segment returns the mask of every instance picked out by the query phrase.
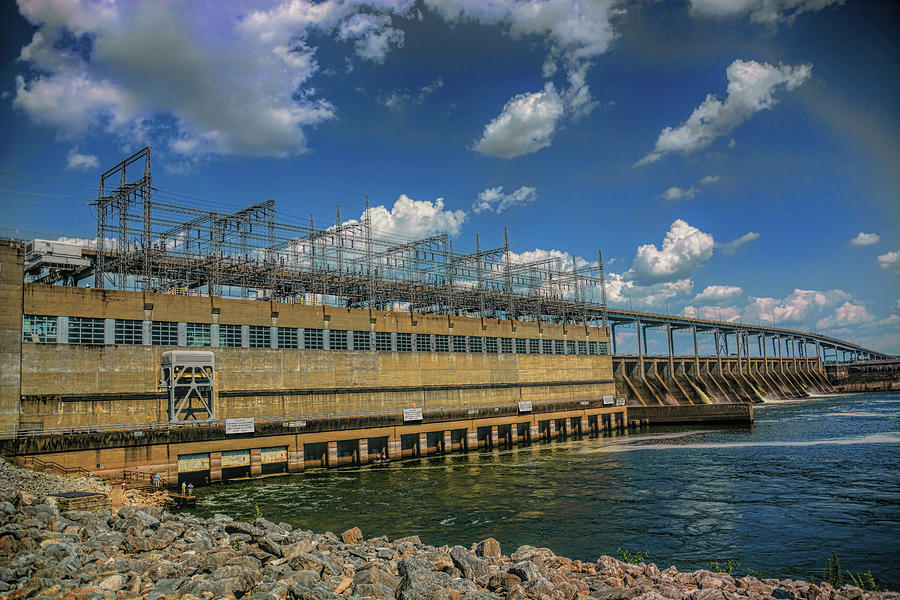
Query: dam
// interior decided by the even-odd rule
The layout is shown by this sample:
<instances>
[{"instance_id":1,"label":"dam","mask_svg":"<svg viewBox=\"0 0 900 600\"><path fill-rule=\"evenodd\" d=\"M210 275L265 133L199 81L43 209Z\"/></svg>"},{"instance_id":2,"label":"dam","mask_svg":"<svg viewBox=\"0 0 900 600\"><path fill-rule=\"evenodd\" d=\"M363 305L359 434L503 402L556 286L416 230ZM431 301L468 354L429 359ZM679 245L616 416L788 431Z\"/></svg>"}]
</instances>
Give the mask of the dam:
<instances>
[{"instance_id":1,"label":"dam","mask_svg":"<svg viewBox=\"0 0 900 600\"><path fill-rule=\"evenodd\" d=\"M79 245L37 239L0 241L0 329L3 373L0 379L0 453L55 471L116 477L131 469L162 474L167 483L206 482L520 444L657 423L752 421L754 402L834 391L825 373L826 361L894 358L822 335L737 323L723 323L611 309L606 304L602 254L596 267L565 270L559 257L524 263L512 261L508 239L498 248L459 253L445 234L418 240L400 240L378 234L367 219L324 226L279 222L271 200L226 214L154 199L148 147L101 175L95 243ZM616 355L616 329L634 326L639 334L637 355ZM666 332L668 354L647 355L647 329ZM673 334L686 329L693 333L693 353L676 354ZM698 334L713 334L715 355L701 355ZM756 356L749 338L758 339Z\"/></svg>"}]
</instances>

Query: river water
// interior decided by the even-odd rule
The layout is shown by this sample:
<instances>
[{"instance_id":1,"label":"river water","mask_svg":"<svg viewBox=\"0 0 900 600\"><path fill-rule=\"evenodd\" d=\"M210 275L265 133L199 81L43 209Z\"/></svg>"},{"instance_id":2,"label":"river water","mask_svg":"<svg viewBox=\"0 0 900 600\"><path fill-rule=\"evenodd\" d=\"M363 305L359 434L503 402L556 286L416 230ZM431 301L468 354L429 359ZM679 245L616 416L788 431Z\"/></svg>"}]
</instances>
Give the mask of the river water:
<instances>
[{"instance_id":1,"label":"river water","mask_svg":"<svg viewBox=\"0 0 900 600\"><path fill-rule=\"evenodd\" d=\"M426 544L468 544L489 537L497 538L506 553L523 544L548 547L564 556L588 560L623 549L649 552L648 561L689 571L732 559L741 563L735 573L807 579L822 573L828 554L837 552L843 569L872 572L887 581L900 582L900 395L871 393L776 402L756 407L754 426L742 428L662 428L501 450L404 461L364 468L314 472L199 488L197 514L223 513L252 520L256 504L264 517L306 529L340 532L358 525L367 537L418 535Z\"/></svg>"}]
</instances>

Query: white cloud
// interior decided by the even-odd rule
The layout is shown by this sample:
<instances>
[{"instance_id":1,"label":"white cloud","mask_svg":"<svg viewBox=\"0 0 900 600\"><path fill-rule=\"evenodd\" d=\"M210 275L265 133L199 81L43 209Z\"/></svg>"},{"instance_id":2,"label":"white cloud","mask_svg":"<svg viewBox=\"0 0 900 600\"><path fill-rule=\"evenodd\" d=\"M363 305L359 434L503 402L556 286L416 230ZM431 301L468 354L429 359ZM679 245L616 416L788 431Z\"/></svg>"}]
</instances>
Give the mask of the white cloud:
<instances>
[{"instance_id":1,"label":"white cloud","mask_svg":"<svg viewBox=\"0 0 900 600\"><path fill-rule=\"evenodd\" d=\"M381 205L368 208L372 227L379 235L396 236L407 238L421 238L443 233L458 235L467 216L464 210L445 210L443 198L438 198L434 201L418 201L401 194L390 210ZM360 219L366 219L364 212Z\"/></svg>"},{"instance_id":2,"label":"white cloud","mask_svg":"<svg viewBox=\"0 0 900 600\"><path fill-rule=\"evenodd\" d=\"M900 251L893 251L877 256L877 263L880 267L885 269L900 268Z\"/></svg>"},{"instance_id":3,"label":"white cloud","mask_svg":"<svg viewBox=\"0 0 900 600\"><path fill-rule=\"evenodd\" d=\"M752 297L744 311L749 320L757 321L763 324L790 324L797 325L820 317L827 309L835 307L840 303L851 299L849 294L839 289L825 291L795 289L791 294L781 299L766 297Z\"/></svg>"},{"instance_id":4,"label":"white cloud","mask_svg":"<svg viewBox=\"0 0 900 600\"><path fill-rule=\"evenodd\" d=\"M352 15L340 24L338 35L340 40L355 40L355 50L357 55L364 59L377 63L383 63L392 47L402 47L404 42L404 32L389 26L392 21L389 16L358 13Z\"/></svg>"},{"instance_id":5,"label":"white cloud","mask_svg":"<svg viewBox=\"0 0 900 600\"><path fill-rule=\"evenodd\" d=\"M695 307L691 305L686 305L681 313L686 317L710 321L729 322L736 322L741 320L741 313L737 306L732 306L719 307L713 306L705 306Z\"/></svg>"},{"instance_id":6,"label":"white cloud","mask_svg":"<svg viewBox=\"0 0 900 600\"><path fill-rule=\"evenodd\" d=\"M854 246L865 246L875 244L880 241L880 235L873 233L867 233L859 232L857 236L850 240L850 244Z\"/></svg>"},{"instance_id":7,"label":"white cloud","mask_svg":"<svg viewBox=\"0 0 900 600\"><path fill-rule=\"evenodd\" d=\"M424 103L427 97L443 87L444 83L443 78L439 77L418 90L418 92L412 93L406 90L397 89L392 91L389 95L382 95L377 98L377 101L390 109L397 110L401 109L408 104L420 105Z\"/></svg>"},{"instance_id":8,"label":"white cloud","mask_svg":"<svg viewBox=\"0 0 900 600\"><path fill-rule=\"evenodd\" d=\"M526 186L522 186L513 192L504 194L502 185L501 186L485 189L477 195L476 201L473 205L472 209L475 214L479 214L483 212L491 212L499 213L509 208L516 206L522 206L530 204L537 200L536 188Z\"/></svg>"},{"instance_id":9,"label":"white cloud","mask_svg":"<svg viewBox=\"0 0 900 600\"><path fill-rule=\"evenodd\" d=\"M693 199L700 191L697 187L690 187L689 190L674 186L667 189L661 194L661 198L671 202L675 202Z\"/></svg>"},{"instance_id":10,"label":"white cloud","mask_svg":"<svg viewBox=\"0 0 900 600\"><path fill-rule=\"evenodd\" d=\"M22 50L22 58L33 70L32 76L17 78L14 105L39 122L55 126L63 136L78 136L87 131L115 135L132 143L155 143L195 156L208 153L282 156L306 151L305 129L334 117L334 109L327 101L317 98L307 82L317 70L314 51L303 42L304 31L260 31L253 28L256 12L240 20L242 7L228 2L212 13L189 5L161 3L126 3L120 4L74 1L61 4L22 0L19 10L37 29L30 44ZM88 51L73 50L73 35Z\"/></svg>"},{"instance_id":11,"label":"white cloud","mask_svg":"<svg viewBox=\"0 0 900 600\"><path fill-rule=\"evenodd\" d=\"M552 0L523 2L515 0L425 0L425 4L450 22L462 19L468 19L487 24L504 24L509 26L509 33L514 37L534 35L547 36L556 47L569 52L576 59L596 57L606 51L616 36L611 21L619 12L613 0Z\"/></svg>"},{"instance_id":12,"label":"white cloud","mask_svg":"<svg viewBox=\"0 0 900 600\"><path fill-rule=\"evenodd\" d=\"M720 177L717 175L710 175L702 178L700 181L701 184L706 185L719 181Z\"/></svg>"},{"instance_id":13,"label":"white cloud","mask_svg":"<svg viewBox=\"0 0 900 600\"><path fill-rule=\"evenodd\" d=\"M704 303L713 303L720 302L724 300L730 300L743 293L743 288L736 286L710 285L694 297L693 302Z\"/></svg>"},{"instance_id":14,"label":"white cloud","mask_svg":"<svg viewBox=\"0 0 900 600\"><path fill-rule=\"evenodd\" d=\"M85 170L99 167L99 161L96 155L88 154L82 154L78 152L77 148L72 148L67 155L67 169L78 169Z\"/></svg>"},{"instance_id":15,"label":"white cloud","mask_svg":"<svg viewBox=\"0 0 900 600\"><path fill-rule=\"evenodd\" d=\"M651 243L638 247L632 268L623 275L626 280L634 280L639 286L687 278L699 264L711 257L715 243L713 236L703 232L682 220L678 219L671 224L660 249Z\"/></svg>"},{"instance_id":16,"label":"white cloud","mask_svg":"<svg viewBox=\"0 0 900 600\"><path fill-rule=\"evenodd\" d=\"M759 238L760 234L756 232L749 232L728 242L719 244L716 247L726 254L733 254L737 249L739 247L747 243L755 240Z\"/></svg>"},{"instance_id":17,"label":"white cloud","mask_svg":"<svg viewBox=\"0 0 900 600\"><path fill-rule=\"evenodd\" d=\"M482 136L472 148L483 154L505 158L511 158L535 152L550 145L553 134L564 111L564 103L553 84L548 81L542 91L517 95L507 102L500 115L485 126Z\"/></svg>"},{"instance_id":18,"label":"white cloud","mask_svg":"<svg viewBox=\"0 0 900 600\"><path fill-rule=\"evenodd\" d=\"M736 17L749 15L751 22L773 24L780 22L791 22L799 15L805 12L819 10L832 5L842 4L844 0L690 0L691 13L707 17Z\"/></svg>"},{"instance_id":19,"label":"white cloud","mask_svg":"<svg viewBox=\"0 0 900 600\"><path fill-rule=\"evenodd\" d=\"M637 166L654 162L671 152L689 153L709 147L716 138L728 135L757 112L772 107L776 102L774 95L779 86L791 91L810 77L812 67L808 64L793 66L780 65L776 66L754 61L735 60L727 69L727 96L724 102L711 94L697 107L686 121L677 127L667 127L662 130L652 151L636 163Z\"/></svg>"},{"instance_id":20,"label":"white cloud","mask_svg":"<svg viewBox=\"0 0 900 600\"><path fill-rule=\"evenodd\" d=\"M820 329L849 326L869 322L875 319L862 304L854 304L849 301L845 301L842 305L837 308L832 314L816 322L816 327Z\"/></svg>"}]
</instances>

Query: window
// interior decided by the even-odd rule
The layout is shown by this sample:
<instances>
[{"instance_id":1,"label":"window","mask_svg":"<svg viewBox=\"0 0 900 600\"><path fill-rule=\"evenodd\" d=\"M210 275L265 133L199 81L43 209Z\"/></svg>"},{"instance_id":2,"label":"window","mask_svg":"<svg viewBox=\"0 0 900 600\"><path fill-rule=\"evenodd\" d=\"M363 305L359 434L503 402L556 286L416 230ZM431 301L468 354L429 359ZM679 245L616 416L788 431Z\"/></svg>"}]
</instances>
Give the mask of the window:
<instances>
[{"instance_id":1,"label":"window","mask_svg":"<svg viewBox=\"0 0 900 600\"><path fill-rule=\"evenodd\" d=\"M267 348L271 346L270 327L264 326L249 326L249 347L254 348Z\"/></svg>"},{"instance_id":2,"label":"window","mask_svg":"<svg viewBox=\"0 0 900 600\"><path fill-rule=\"evenodd\" d=\"M482 339L484 338L473 336L469 336L469 346L470 352L477 353L483 352L483 348Z\"/></svg>"},{"instance_id":3,"label":"window","mask_svg":"<svg viewBox=\"0 0 900 600\"><path fill-rule=\"evenodd\" d=\"M57 316L24 315L23 322L23 342L48 343L55 343L57 340Z\"/></svg>"},{"instance_id":4,"label":"window","mask_svg":"<svg viewBox=\"0 0 900 600\"><path fill-rule=\"evenodd\" d=\"M412 333L397 333L397 351L405 351L407 352L412 351Z\"/></svg>"},{"instance_id":5,"label":"window","mask_svg":"<svg viewBox=\"0 0 900 600\"><path fill-rule=\"evenodd\" d=\"M114 329L114 344L141 345L143 342L143 334L142 321L138 320L124 320L116 319Z\"/></svg>"},{"instance_id":6,"label":"window","mask_svg":"<svg viewBox=\"0 0 900 600\"><path fill-rule=\"evenodd\" d=\"M553 354L553 340L548 340L544 339L546 340L541 340L542 344L542 350L543 354Z\"/></svg>"},{"instance_id":7,"label":"window","mask_svg":"<svg viewBox=\"0 0 900 600\"><path fill-rule=\"evenodd\" d=\"M498 345L497 338L493 337L484 337L485 343L485 352L490 353L497 353L498 349Z\"/></svg>"},{"instance_id":8,"label":"window","mask_svg":"<svg viewBox=\"0 0 900 600\"><path fill-rule=\"evenodd\" d=\"M608 347L607 342L598 342L599 346L599 354L602 355L607 355L608 353Z\"/></svg>"},{"instance_id":9,"label":"window","mask_svg":"<svg viewBox=\"0 0 900 600\"><path fill-rule=\"evenodd\" d=\"M210 324L200 323L186 323L186 346L211 346L211 328Z\"/></svg>"},{"instance_id":10,"label":"window","mask_svg":"<svg viewBox=\"0 0 900 600\"><path fill-rule=\"evenodd\" d=\"M435 352L450 352L450 335L435 334Z\"/></svg>"},{"instance_id":11,"label":"window","mask_svg":"<svg viewBox=\"0 0 900 600\"><path fill-rule=\"evenodd\" d=\"M416 334L416 350L420 352L431 352L431 334Z\"/></svg>"},{"instance_id":12,"label":"window","mask_svg":"<svg viewBox=\"0 0 900 600\"><path fill-rule=\"evenodd\" d=\"M453 352L466 352L466 336L462 336L454 335L452 338Z\"/></svg>"},{"instance_id":13,"label":"window","mask_svg":"<svg viewBox=\"0 0 900 600\"><path fill-rule=\"evenodd\" d=\"M587 342L585 341L578 341L577 344L577 348L578 354L583 355L587 354Z\"/></svg>"},{"instance_id":14,"label":"window","mask_svg":"<svg viewBox=\"0 0 900 600\"><path fill-rule=\"evenodd\" d=\"M576 342L573 340L567 340L566 343L566 348L565 353L568 354L575 354L576 352Z\"/></svg>"},{"instance_id":15,"label":"window","mask_svg":"<svg viewBox=\"0 0 900 600\"><path fill-rule=\"evenodd\" d=\"M554 340L554 354L565 354L565 340Z\"/></svg>"},{"instance_id":16,"label":"window","mask_svg":"<svg viewBox=\"0 0 900 600\"><path fill-rule=\"evenodd\" d=\"M329 333L329 346L331 350L347 350L347 331L341 330L331 330Z\"/></svg>"},{"instance_id":17,"label":"window","mask_svg":"<svg viewBox=\"0 0 900 600\"><path fill-rule=\"evenodd\" d=\"M104 344L104 320L99 318L70 317L68 339L69 343L78 344Z\"/></svg>"},{"instance_id":18,"label":"window","mask_svg":"<svg viewBox=\"0 0 900 600\"><path fill-rule=\"evenodd\" d=\"M353 331L353 342L354 350L371 350L370 341L370 333L365 331Z\"/></svg>"},{"instance_id":19,"label":"window","mask_svg":"<svg viewBox=\"0 0 900 600\"><path fill-rule=\"evenodd\" d=\"M515 341L516 353L523 354L527 353L527 339L516 339Z\"/></svg>"},{"instance_id":20,"label":"window","mask_svg":"<svg viewBox=\"0 0 900 600\"><path fill-rule=\"evenodd\" d=\"M177 322L167 322L153 321L151 328L151 339L152 345L161 346L175 346L178 344L177 333Z\"/></svg>"},{"instance_id":21,"label":"window","mask_svg":"<svg viewBox=\"0 0 900 600\"><path fill-rule=\"evenodd\" d=\"M500 338L500 352L507 354L513 352L513 340L510 338Z\"/></svg>"},{"instance_id":22,"label":"window","mask_svg":"<svg viewBox=\"0 0 900 600\"><path fill-rule=\"evenodd\" d=\"M541 354L541 343L540 345L541 340L537 339L528 339L529 353L532 354Z\"/></svg>"},{"instance_id":23,"label":"window","mask_svg":"<svg viewBox=\"0 0 900 600\"><path fill-rule=\"evenodd\" d=\"M391 333L389 332L375 332L375 347L376 351L392 351Z\"/></svg>"},{"instance_id":24,"label":"window","mask_svg":"<svg viewBox=\"0 0 900 600\"><path fill-rule=\"evenodd\" d=\"M304 329L304 343L305 349L324 349L324 345L323 330L319 329Z\"/></svg>"},{"instance_id":25,"label":"window","mask_svg":"<svg viewBox=\"0 0 900 600\"><path fill-rule=\"evenodd\" d=\"M588 353L591 355L597 355L598 353L598 342L588 342Z\"/></svg>"},{"instance_id":26,"label":"window","mask_svg":"<svg viewBox=\"0 0 900 600\"><path fill-rule=\"evenodd\" d=\"M219 326L219 347L225 347L236 348L242 346L241 325L221 324Z\"/></svg>"},{"instance_id":27,"label":"window","mask_svg":"<svg viewBox=\"0 0 900 600\"><path fill-rule=\"evenodd\" d=\"M298 348L298 331L296 328L278 327L277 330L277 342L279 348Z\"/></svg>"}]
</instances>

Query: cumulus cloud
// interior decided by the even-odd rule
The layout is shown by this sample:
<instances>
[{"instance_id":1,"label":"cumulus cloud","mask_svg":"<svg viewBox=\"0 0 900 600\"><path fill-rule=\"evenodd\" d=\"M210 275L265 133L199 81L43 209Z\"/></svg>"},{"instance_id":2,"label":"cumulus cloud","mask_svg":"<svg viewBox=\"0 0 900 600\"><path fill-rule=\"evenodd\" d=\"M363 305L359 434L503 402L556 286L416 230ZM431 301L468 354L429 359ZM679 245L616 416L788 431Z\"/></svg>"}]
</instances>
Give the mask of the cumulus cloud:
<instances>
[{"instance_id":1,"label":"cumulus cloud","mask_svg":"<svg viewBox=\"0 0 900 600\"><path fill-rule=\"evenodd\" d=\"M842 4L844 0L690 0L691 13L699 16L728 18L749 15L751 21L756 23L773 24L781 22L791 23L799 14L811 11L817 11L832 5Z\"/></svg>"},{"instance_id":2,"label":"cumulus cloud","mask_svg":"<svg viewBox=\"0 0 900 600\"><path fill-rule=\"evenodd\" d=\"M743 294L743 288L736 286L712 285L707 287L693 298L693 302L702 303L716 303L732 299L736 296Z\"/></svg>"},{"instance_id":3,"label":"cumulus cloud","mask_svg":"<svg viewBox=\"0 0 900 600\"><path fill-rule=\"evenodd\" d=\"M735 322L741 320L741 313L737 306L732 306L719 307L715 306L701 306L697 307L690 305L686 305L682 311L682 315L689 318L711 321L728 322Z\"/></svg>"},{"instance_id":4,"label":"cumulus cloud","mask_svg":"<svg viewBox=\"0 0 900 600\"><path fill-rule=\"evenodd\" d=\"M584 59L597 56L606 51L616 36L611 20L620 13L613 0L546 0L541 2L510 0L426 0L424 4L450 22L466 19L486 24L500 24L508 27L509 34L516 38L535 35L548 37L556 48L569 52L574 59Z\"/></svg>"},{"instance_id":5,"label":"cumulus cloud","mask_svg":"<svg viewBox=\"0 0 900 600\"><path fill-rule=\"evenodd\" d=\"M660 196L663 199L667 201L674 202L689 200L693 199L700 191L697 187L692 187L685 189L673 186L665 190Z\"/></svg>"},{"instance_id":6,"label":"cumulus cloud","mask_svg":"<svg viewBox=\"0 0 900 600\"><path fill-rule=\"evenodd\" d=\"M873 233L867 233L859 232L857 236L850 240L850 244L854 246L866 246L878 243L880 240L880 235Z\"/></svg>"},{"instance_id":7,"label":"cumulus cloud","mask_svg":"<svg viewBox=\"0 0 900 600\"><path fill-rule=\"evenodd\" d=\"M724 254L733 254L737 249L739 247L747 243L755 240L759 238L760 234L756 232L749 232L728 242L716 245Z\"/></svg>"},{"instance_id":8,"label":"cumulus cloud","mask_svg":"<svg viewBox=\"0 0 900 600\"><path fill-rule=\"evenodd\" d=\"M850 326L872 321L876 318L869 313L864 305L851 303L850 301L846 301L830 315L816 322L816 327L820 329Z\"/></svg>"},{"instance_id":9,"label":"cumulus cloud","mask_svg":"<svg viewBox=\"0 0 900 600\"><path fill-rule=\"evenodd\" d=\"M706 185L719 181L720 177L717 175L710 175L702 178L700 181L701 184Z\"/></svg>"},{"instance_id":10,"label":"cumulus cloud","mask_svg":"<svg viewBox=\"0 0 900 600\"><path fill-rule=\"evenodd\" d=\"M355 51L357 55L366 60L376 63L383 63L389 51L394 47L401 47L404 42L404 35L403 31L390 27L392 20L390 16L364 13L358 13L352 15L340 24L338 36L342 40L355 40Z\"/></svg>"},{"instance_id":11,"label":"cumulus cloud","mask_svg":"<svg viewBox=\"0 0 900 600\"><path fill-rule=\"evenodd\" d=\"M686 121L677 127L667 127L662 130L652 151L636 163L636 166L652 163L671 152L689 153L709 147L715 139L727 135L759 111L770 108L776 103L774 94L780 87L790 91L800 85L810 77L812 67L809 63L796 66L780 65L776 67L769 64L752 61L735 60L727 69L727 95L724 101L711 94L696 108Z\"/></svg>"},{"instance_id":12,"label":"cumulus cloud","mask_svg":"<svg viewBox=\"0 0 900 600\"><path fill-rule=\"evenodd\" d=\"M836 307L841 303L851 299L850 294L838 289L826 291L796 289L786 297L780 299L769 297L751 297L746 308L747 318L766 324L800 324L804 322L809 322L821 316L827 309Z\"/></svg>"},{"instance_id":13,"label":"cumulus cloud","mask_svg":"<svg viewBox=\"0 0 900 600\"><path fill-rule=\"evenodd\" d=\"M118 4L75 1L63 5L25 0L20 3L20 12L37 29L31 41L21 52L21 57L32 69L30 76L17 78L14 105L36 121L55 126L63 136L75 136L92 130L143 143L160 142L174 152L193 156L209 153L280 156L304 152L307 148L304 129L334 117L334 107L308 87L308 80L318 69L313 49L304 42L305 31L292 28L257 29L258 12L241 19L242 7L228 3L212 13L197 5L158 3L126 3ZM316 8L302 5L296 9L311 14ZM318 23L312 15L306 25Z\"/></svg>"},{"instance_id":14,"label":"cumulus cloud","mask_svg":"<svg viewBox=\"0 0 900 600\"><path fill-rule=\"evenodd\" d=\"M513 192L509 193L503 193L503 186L498 186L491 188L485 189L477 195L476 201L473 205L472 209L475 214L479 214L483 212L492 212L499 213L509 208L516 206L523 206L532 203L537 200L536 188L526 186L522 186Z\"/></svg>"},{"instance_id":15,"label":"cumulus cloud","mask_svg":"<svg viewBox=\"0 0 900 600\"><path fill-rule=\"evenodd\" d=\"M486 125L480 139L474 143L473 149L483 154L504 158L511 158L535 152L550 145L554 131L564 112L564 104L553 83L547 82L541 92L519 94L508 101L499 116Z\"/></svg>"},{"instance_id":16,"label":"cumulus cloud","mask_svg":"<svg viewBox=\"0 0 900 600\"><path fill-rule=\"evenodd\" d=\"M878 265L882 268L887 269L895 269L900 268L900 250L896 251L892 251L878 256L876 260Z\"/></svg>"},{"instance_id":17,"label":"cumulus cloud","mask_svg":"<svg viewBox=\"0 0 900 600\"><path fill-rule=\"evenodd\" d=\"M417 201L402 193L390 209L382 205L372 207L368 209L372 227L379 235L396 236L406 238L422 238L441 233L447 233L454 236L459 234L467 215L463 210L446 210L443 198L438 198L434 201ZM360 219L366 219L365 211Z\"/></svg>"},{"instance_id":18,"label":"cumulus cloud","mask_svg":"<svg viewBox=\"0 0 900 600\"><path fill-rule=\"evenodd\" d=\"M578 119L590 113L597 105L590 92L586 79L591 59L605 52L615 38L612 20L621 13L612 0L549 0L541 2L519 2L515 0L426 0L426 4L449 21L467 19L482 23L506 25L512 37L545 36L551 43L550 53L542 67L543 77L550 78L559 70L558 62L565 64L567 85L559 90L549 81L541 91L518 94L508 101L499 115L486 126L480 139L473 144L472 149L487 155L510 158L536 152L550 145L554 134L563 118Z\"/></svg>"},{"instance_id":19,"label":"cumulus cloud","mask_svg":"<svg viewBox=\"0 0 900 600\"><path fill-rule=\"evenodd\" d=\"M99 167L99 161L96 155L90 154L82 154L78 152L77 148L72 148L67 155L67 163L66 168L69 169L85 170Z\"/></svg>"},{"instance_id":20,"label":"cumulus cloud","mask_svg":"<svg viewBox=\"0 0 900 600\"><path fill-rule=\"evenodd\" d=\"M646 244L638 247L631 269L624 274L625 280L634 280L639 286L686 278L691 274L698 264L710 258L715 244L713 236L703 232L679 218L672 223L659 249L653 244Z\"/></svg>"}]
</instances>

